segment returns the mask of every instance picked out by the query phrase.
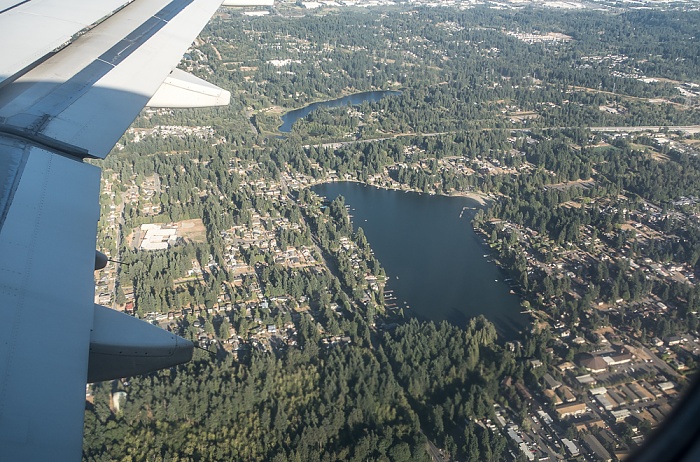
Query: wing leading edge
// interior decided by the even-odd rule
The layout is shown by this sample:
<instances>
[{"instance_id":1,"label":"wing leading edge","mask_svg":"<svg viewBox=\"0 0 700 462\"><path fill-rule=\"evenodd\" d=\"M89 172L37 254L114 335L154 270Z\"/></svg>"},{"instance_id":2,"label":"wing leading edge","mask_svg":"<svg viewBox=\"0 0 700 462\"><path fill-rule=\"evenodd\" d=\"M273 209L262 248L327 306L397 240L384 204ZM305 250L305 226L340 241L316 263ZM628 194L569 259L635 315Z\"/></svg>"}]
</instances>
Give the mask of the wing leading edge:
<instances>
[{"instance_id":1,"label":"wing leading edge","mask_svg":"<svg viewBox=\"0 0 700 462\"><path fill-rule=\"evenodd\" d=\"M184 52L218 7L222 0L135 0L52 56L39 58L40 64L0 84L0 460L77 460L81 457L85 384L89 374L94 381L158 369L190 360L192 343L129 317L93 305L96 232L99 209L100 168L82 162L85 157L105 157L142 108L150 101L176 66ZM216 104L228 103L228 93L202 81L176 72L156 100L189 99L193 105L203 105L197 94ZM13 9L0 12L0 25L8 13L33 4L49 7L55 0L34 0L30 2L11 2ZM31 14L22 18L22 26L33 31ZM120 2L105 2L96 15ZM18 62L37 61L34 55ZM84 3L80 0L68 0L69 5Z\"/></svg>"}]
</instances>

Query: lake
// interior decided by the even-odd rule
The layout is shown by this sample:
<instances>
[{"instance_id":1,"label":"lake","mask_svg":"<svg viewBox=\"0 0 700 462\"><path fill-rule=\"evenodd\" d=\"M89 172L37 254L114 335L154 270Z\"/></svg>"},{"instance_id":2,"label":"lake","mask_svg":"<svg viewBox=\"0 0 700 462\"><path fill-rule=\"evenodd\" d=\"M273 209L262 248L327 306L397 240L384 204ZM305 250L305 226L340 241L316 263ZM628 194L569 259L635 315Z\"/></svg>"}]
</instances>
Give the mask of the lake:
<instances>
[{"instance_id":1,"label":"lake","mask_svg":"<svg viewBox=\"0 0 700 462\"><path fill-rule=\"evenodd\" d=\"M375 102L387 96L396 95L400 94L400 91L386 90L384 91L373 91L357 93L333 100L316 102L302 108L290 111L281 116L283 124L279 127L279 131L286 133L291 132L293 124L298 120L305 117L316 109L323 107L337 107L349 105L359 105L366 101Z\"/></svg>"},{"instance_id":2,"label":"lake","mask_svg":"<svg viewBox=\"0 0 700 462\"><path fill-rule=\"evenodd\" d=\"M438 322L444 320L463 327L471 318L481 314L493 322L502 338L513 339L527 326L528 318L522 312L519 297L510 292L510 287L502 280L508 277L488 258L489 249L471 227L471 220L480 205L474 200L463 197L448 197L382 189L351 182L338 182L313 186L312 191L331 200L342 194L349 207L355 229L362 227L370 245L390 278L384 290L393 290L398 306L410 306L404 314Z\"/></svg>"}]
</instances>

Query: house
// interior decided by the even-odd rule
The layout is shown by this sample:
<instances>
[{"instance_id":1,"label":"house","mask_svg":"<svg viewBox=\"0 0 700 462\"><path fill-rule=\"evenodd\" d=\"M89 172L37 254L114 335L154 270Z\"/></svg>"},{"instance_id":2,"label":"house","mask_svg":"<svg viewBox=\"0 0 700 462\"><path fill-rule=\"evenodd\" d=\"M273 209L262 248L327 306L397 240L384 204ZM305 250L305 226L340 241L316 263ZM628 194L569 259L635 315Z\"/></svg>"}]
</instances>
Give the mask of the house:
<instances>
[{"instance_id":1,"label":"house","mask_svg":"<svg viewBox=\"0 0 700 462\"><path fill-rule=\"evenodd\" d=\"M556 406L563 403L562 399L557 395L555 391L550 389L546 389L545 391L544 389L544 394L551 402L553 404Z\"/></svg>"},{"instance_id":2,"label":"house","mask_svg":"<svg viewBox=\"0 0 700 462\"><path fill-rule=\"evenodd\" d=\"M599 403L602 408L608 411L610 411L615 407L617 407L613 403L607 396L603 394L604 395L595 395L595 398Z\"/></svg>"},{"instance_id":3,"label":"house","mask_svg":"<svg viewBox=\"0 0 700 462\"><path fill-rule=\"evenodd\" d=\"M570 387L564 386L563 386L557 390L557 392L562 399L564 401L568 403L576 402L576 398L569 388Z\"/></svg>"},{"instance_id":4,"label":"house","mask_svg":"<svg viewBox=\"0 0 700 462\"><path fill-rule=\"evenodd\" d=\"M656 398L644 388L641 384L635 383L630 383L628 386L632 391L644 401L652 401Z\"/></svg>"},{"instance_id":5,"label":"house","mask_svg":"<svg viewBox=\"0 0 700 462\"><path fill-rule=\"evenodd\" d=\"M592 395L601 395L607 393L607 389L604 387L597 387L589 390L589 391L591 394Z\"/></svg>"},{"instance_id":6,"label":"house","mask_svg":"<svg viewBox=\"0 0 700 462\"><path fill-rule=\"evenodd\" d=\"M591 414L585 414L578 420L573 423L577 431L587 431L595 428L604 429L607 424L601 419L596 417Z\"/></svg>"},{"instance_id":7,"label":"house","mask_svg":"<svg viewBox=\"0 0 700 462\"><path fill-rule=\"evenodd\" d=\"M554 390L555 390L561 386L561 382L558 381L553 378L549 373L545 373L543 377L544 380L546 384L547 388Z\"/></svg>"},{"instance_id":8,"label":"house","mask_svg":"<svg viewBox=\"0 0 700 462\"><path fill-rule=\"evenodd\" d=\"M519 392L523 399L527 400L528 401L532 401L532 396L531 394L525 385L518 381L515 385L516 390Z\"/></svg>"},{"instance_id":9,"label":"house","mask_svg":"<svg viewBox=\"0 0 700 462\"><path fill-rule=\"evenodd\" d=\"M617 423L621 422L631 415L630 411L627 409L621 409L623 410L614 411L610 411L611 414Z\"/></svg>"},{"instance_id":10,"label":"house","mask_svg":"<svg viewBox=\"0 0 700 462\"><path fill-rule=\"evenodd\" d=\"M586 446L596 455L598 459L607 462L611 461L613 459L609 453L595 436L591 434L587 434L583 436L583 441Z\"/></svg>"},{"instance_id":11,"label":"house","mask_svg":"<svg viewBox=\"0 0 700 462\"><path fill-rule=\"evenodd\" d=\"M618 387L618 389L625 397L628 401L633 403L637 403L640 401L640 397L635 394L629 387L623 384Z\"/></svg>"},{"instance_id":12,"label":"house","mask_svg":"<svg viewBox=\"0 0 700 462\"><path fill-rule=\"evenodd\" d=\"M575 456L574 457L578 455L580 451L578 447L570 440L566 438L562 438L562 442L571 456Z\"/></svg>"},{"instance_id":13,"label":"house","mask_svg":"<svg viewBox=\"0 0 700 462\"><path fill-rule=\"evenodd\" d=\"M582 414L586 412L587 408L585 403L574 403L562 405L557 407L556 411L561 419L569 416L574 416Z\"/></svg>"},{"instance_id":14,"label":"house","mask_svg":"<svg viewBox=\"0 0 700 462\"><path fill-rule=\"evenodd\" d=\"M584 374L586 375L577 376L576 379L580 384L585 385L594 385L596 382L595 378L594 378L589 374Z\"/></svg>"},{"instance_id":15,"label":"house","mask_svg":"<svg viewBox=\"0 0 700 462\"><path fill-rule=\"evenodd\" d=\"M602 357L606 364L610 366L625 364L631 362L633 358L629 353L620 353L615 355L605 356Z\"/></svg>"},{"instance_id":16,"label":"house","mask_svg":"<svg viewBox=\"0 0 700 462\"><path fill-rule=\"evenodd\" d=\"M564 372L566 371L575 369L575 365L571 362L567 361L565 362L560 364L556 367L562 372Z\"/></svg>"},{"instance_id":17,"label":"house","mask_svg":"<svg viewBox=\"0 0 700 462\"><path fill-rule=\"evenodd\" d=\"M658 384L657 386L663 391L666 392L675 388L675 386L672 382L666 381L668 382L663 382Z\"/></svg>"},{"instance_id":18,"label":"house","mask_svg":"<svg viewBox=\"0 0 700 462\"><path fill-rule=\"evenodd\" d=\"M580 356L579 361L580 365L588 370L593 373L600 373L606 371L608 367L608 363L600 356L592 355L588 353L585 353Z\"/></svg>"}]
</instances>

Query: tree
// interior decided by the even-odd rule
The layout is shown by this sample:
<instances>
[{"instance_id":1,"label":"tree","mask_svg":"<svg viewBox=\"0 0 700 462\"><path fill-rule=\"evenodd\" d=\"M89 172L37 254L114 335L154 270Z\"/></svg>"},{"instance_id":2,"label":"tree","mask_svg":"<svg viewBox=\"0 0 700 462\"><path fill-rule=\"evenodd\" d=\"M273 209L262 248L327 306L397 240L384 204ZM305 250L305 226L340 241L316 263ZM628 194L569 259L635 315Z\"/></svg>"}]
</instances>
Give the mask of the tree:
<instances>
[{"instance_id":1,"label":"tree","mask_svg":"<svg viewBox=\"0 0 700 462\"><path fill-rule=\"evenodd\" d=\"M219 326L219 330L218 335L220 339L225 340L229 339L231 336L231 334L228 320L223 320Z\"/></svg>"}]
</instances>

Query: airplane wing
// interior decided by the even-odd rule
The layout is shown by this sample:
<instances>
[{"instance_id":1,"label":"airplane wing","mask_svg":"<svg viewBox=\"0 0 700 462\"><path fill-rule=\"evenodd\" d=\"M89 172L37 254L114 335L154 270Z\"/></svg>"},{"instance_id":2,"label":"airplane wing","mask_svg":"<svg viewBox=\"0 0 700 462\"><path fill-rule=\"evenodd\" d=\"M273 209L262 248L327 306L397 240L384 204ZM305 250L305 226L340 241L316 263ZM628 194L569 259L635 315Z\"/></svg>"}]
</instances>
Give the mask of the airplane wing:
<instances>
[{"instance_id":1,"label":"airplane wing","mask_svg":"<svg viewBox=\"0 0 700 462\"><path fill-rule=\"evenodd\" d=\"M93 304L96 257L96 233L99 210L100 169L83 161L87 158L104 158L146 104L184 107L228 104L229 93L182 71L172 72L186 50L222 2L218 0L0 0L0 187L0 460L79 460L81 456L86 383L152 371L191 359L193 343L136 319Z\"/></svg>"}]
</instances>

